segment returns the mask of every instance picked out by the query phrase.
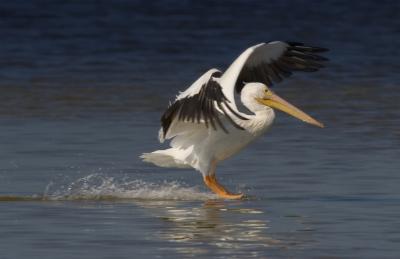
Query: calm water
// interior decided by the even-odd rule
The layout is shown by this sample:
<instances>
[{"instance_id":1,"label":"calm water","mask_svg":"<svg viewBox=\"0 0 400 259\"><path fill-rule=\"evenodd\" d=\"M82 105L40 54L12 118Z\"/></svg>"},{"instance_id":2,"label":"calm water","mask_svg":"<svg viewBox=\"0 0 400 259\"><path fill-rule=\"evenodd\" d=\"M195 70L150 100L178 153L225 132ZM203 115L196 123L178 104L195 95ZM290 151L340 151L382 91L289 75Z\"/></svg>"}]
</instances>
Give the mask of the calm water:
<instances>
[{"instance_id":1,"label":"calm water","mask_svg":"<svg viewBox=\"0 0 400 259\"><path fill-rule=\"evenodd\" d=\"M237 2L141 1L28 1L5 1L0 4L0 231L0 258L174 258L183 257L248 258L400 258L400 90L400 18L399 1L363 1L358 3L345 1L250 1ZM165 169L142 163L138 158L139 154L160 148L157 138L160 114L177 92L184 89L203 72L212 67L225 68L245 48L256 43L278 39L301 41L331 48L329 68L315 74L299 74L275 88L276 92L326 124L326 129L313 128L280 113L272 130L251 147L220 166L218 175L229 189L246 192L248 199L239 201L217 200L203 185L200 175L192 170Z\"/></svg>"}]
</instances>

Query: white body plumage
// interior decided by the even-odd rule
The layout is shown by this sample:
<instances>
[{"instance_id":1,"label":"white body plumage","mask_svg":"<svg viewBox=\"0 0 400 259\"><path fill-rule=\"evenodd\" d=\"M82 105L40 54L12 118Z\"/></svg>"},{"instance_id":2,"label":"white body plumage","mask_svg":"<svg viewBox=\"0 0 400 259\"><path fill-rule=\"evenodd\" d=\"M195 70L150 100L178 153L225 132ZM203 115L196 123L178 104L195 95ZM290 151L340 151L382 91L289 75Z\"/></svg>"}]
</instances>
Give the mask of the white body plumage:
<instances>
[{"instance_id":1,"label":"white body plumage","mask_svg":"<svg viewBox=\"0 0 400 259\"><path fill-rule=\"evenodd\" d=\"M244 106L255 114L245 116L249 120L243 120L233 117L236 123L244 129L239 129L231 125L225 120L221 121L226 125L227 133L221 130L216 130L210 127L208 128L203 124L194 125L181 128L180 134L174 137L170 143L171 148L164 150L158 150L151 153L143 154L142 158L146 161L151 162L162 167L173 167L184 168L191 167L201 172L203 176L212 173L210 169L211 165L227 159L237 153L268 130L274 121L275 115L274 110L255 101L255 98L264 96L265 86L260 83L248 83L243 89L241 93L241 100Z\"/></svg>"}]
</instances>

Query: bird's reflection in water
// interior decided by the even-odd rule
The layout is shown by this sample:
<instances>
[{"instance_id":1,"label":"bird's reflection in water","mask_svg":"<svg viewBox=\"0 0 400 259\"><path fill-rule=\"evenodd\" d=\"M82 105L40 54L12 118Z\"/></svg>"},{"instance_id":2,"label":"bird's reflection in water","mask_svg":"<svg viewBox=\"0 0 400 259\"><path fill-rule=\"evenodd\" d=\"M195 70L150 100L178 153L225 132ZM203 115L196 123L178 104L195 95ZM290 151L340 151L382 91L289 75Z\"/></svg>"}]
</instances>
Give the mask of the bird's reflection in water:
<instances>
[{"instance_id":1,"label":"bird's reflection in water","mask_svg":"<svg viewBox=\"0 0 400 259\"><path fill-rule=\"evenodd\" d=\"M268 247L280 246L280 242L268 236L267 230L269 227L263 211L251 208L244 208L243 202L228 202L211 200L205 202L199 206L195 206L186 203L169 201L157 201L140 204L140 206L145 207L153 212L157 211L158 217L165 222L160 230L156 233L157 237L177 244L178 245L162 248L167 250L172 249L179 253L194 255L206 255L211 252L213 253L229 255L230 254L238 255L242 254L248 257L256 257L260 254L256 251L261 251Z\"/></svg>"}]
</instances>

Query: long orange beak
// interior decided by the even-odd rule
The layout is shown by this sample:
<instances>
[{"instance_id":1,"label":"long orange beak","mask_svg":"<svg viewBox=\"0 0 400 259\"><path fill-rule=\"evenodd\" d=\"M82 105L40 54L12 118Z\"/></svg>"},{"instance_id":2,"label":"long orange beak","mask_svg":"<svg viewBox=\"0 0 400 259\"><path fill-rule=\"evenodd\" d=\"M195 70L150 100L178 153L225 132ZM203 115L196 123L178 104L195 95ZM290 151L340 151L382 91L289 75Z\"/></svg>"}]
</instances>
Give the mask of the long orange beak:
<instances>
[{"instance_id":1,"label":"long orange beak","mask_svg":"<svg viewBox=\"0 0 400 259\"><path fill-rule=\"evenodd\" d=\"M319 127L323 128L324 126L322 123L316 120L307 114L291 104L286 101L277 95L272 91L270 90L266 90L264 98L256 98L257 101L262 104L282 111L287 113L298 119L302 120L302 121L313 125Z\"/></svg>"}]
</instances>

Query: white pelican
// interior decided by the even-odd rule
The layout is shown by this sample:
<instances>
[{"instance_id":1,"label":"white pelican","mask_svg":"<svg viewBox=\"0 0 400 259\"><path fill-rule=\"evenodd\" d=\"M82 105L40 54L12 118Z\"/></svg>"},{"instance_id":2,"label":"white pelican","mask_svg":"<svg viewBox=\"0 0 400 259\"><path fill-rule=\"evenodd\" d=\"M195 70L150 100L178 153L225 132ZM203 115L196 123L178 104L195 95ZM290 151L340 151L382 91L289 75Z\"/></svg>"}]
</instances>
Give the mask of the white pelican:
<instances>
[{"instance_id":1,"label":"white pelican","mask_svg":"<svg viewBox=\"0 0 400 259\"><path fill-rule=\"evenodd\" d=\"M274 42L258 44L247 49L236 59L224 73L216 69L211 69L204 74L187 89L179 94L162 116L159 137L161 143L169 139L171 148L142 154L141 158L146 161L162 167L193 168L201 172L204 182L211 190L222 198L233 199L238 199L242 197L243 193L235 194L231 193L218 183L215 176L217 164L237 153L269 129L275 117L274 108L283 111L303 121L319 127L324 125L278 96L269 88L273 82L280 82L283 78L291 75L293 71L302 71L311 72L319 70L327 59L317 54L328 50L324 48L307 46L301 43L293 42L274 41ZM235 92L239 94L242 103L251 113L243 113L238 109L235 99Z\"/></svg>"}]
</instances>

